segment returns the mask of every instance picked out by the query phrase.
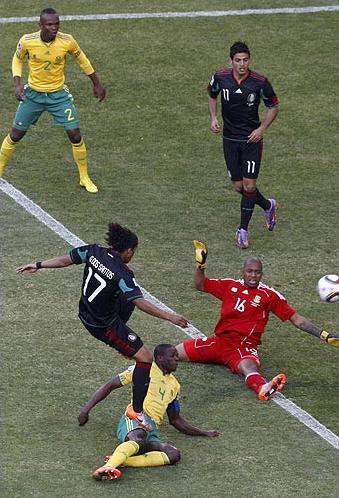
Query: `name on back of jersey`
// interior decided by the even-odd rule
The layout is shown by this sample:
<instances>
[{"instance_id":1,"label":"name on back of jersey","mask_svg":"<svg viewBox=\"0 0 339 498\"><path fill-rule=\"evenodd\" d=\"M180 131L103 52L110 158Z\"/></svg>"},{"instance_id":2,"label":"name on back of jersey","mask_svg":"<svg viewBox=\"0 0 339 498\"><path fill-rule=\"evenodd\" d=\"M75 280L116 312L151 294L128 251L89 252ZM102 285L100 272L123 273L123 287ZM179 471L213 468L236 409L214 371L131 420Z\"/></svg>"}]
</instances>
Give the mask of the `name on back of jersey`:
<instances>
[{"instance_id":1,"label":"name on back of jersey","mask_svg":"<svg viewBox=\"0 0 339 498\"><path fill-rule=\"evenodd\" d=\"M101 273L109 279L113 279L114 275L114 273L110 270L98 260L93 256L90 256L89 261L94 268L95 268Z\"/></svg>"}]
</instances>

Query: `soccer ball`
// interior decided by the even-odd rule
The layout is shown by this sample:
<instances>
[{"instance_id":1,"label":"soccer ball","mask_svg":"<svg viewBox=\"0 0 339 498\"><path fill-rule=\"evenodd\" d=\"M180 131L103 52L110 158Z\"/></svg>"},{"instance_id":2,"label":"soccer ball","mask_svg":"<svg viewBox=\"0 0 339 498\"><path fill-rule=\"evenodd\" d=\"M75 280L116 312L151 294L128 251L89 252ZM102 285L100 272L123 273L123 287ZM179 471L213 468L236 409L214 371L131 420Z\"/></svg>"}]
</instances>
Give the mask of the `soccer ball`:
<instances>
[{"instance_id":1,"label":"soccer ball","mask_svg":"<svg viewBox=\"0 0 339 498\"><path fill-rule=\"evenodd\" d=\"M324 301L333 303L334 302L339 301L339 275L329 274L331 275L326 275L320 278L318 282L317 288L320 299Z\"/></svg>"}]
</instances>

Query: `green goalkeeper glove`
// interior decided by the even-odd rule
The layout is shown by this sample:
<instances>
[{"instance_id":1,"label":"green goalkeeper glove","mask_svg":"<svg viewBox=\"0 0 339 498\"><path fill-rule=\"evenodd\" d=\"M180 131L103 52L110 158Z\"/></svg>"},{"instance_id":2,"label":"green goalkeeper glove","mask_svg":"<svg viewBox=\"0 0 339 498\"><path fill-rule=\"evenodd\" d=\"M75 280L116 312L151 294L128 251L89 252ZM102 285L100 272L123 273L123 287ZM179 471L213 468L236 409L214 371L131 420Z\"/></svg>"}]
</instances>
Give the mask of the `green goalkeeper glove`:
<instances>
[{"instance_id":1,"label":"green goalkeeper glove","mask_svg":"<svg viewBox=\"0 0 339 498\"><path fill-rule=\"evenodd\" d=\"M324 341L331 345L331 346L338 347L339 347L339 339L338 337L334 337L326 331L324 330L322 330L320 334L320 340Z\"/></svg>"},{"instance_id":2,"label":"green goalkeeper glove","mask_svg":"<svg viewBox=\"0 0 339 498\"><path fill-rule=\"evenodd\" d=\"M206 266L206 262L208 253L208 249L206 245L204 243L197 240L193 240L194 248L195 246L195 251L196 267L200 269L204 269Z\"/></svg>"}]
</instances>

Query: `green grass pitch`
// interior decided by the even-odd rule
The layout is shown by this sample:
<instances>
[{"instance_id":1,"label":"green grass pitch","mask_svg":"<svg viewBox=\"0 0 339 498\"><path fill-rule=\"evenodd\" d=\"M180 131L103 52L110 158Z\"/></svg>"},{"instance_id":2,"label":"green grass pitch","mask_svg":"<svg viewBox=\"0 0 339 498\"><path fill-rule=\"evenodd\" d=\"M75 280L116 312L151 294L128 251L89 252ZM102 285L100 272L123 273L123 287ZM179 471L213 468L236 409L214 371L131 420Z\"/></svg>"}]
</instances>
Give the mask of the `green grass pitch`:
<instances>
[{"instance_id":1,"label":"green grass pitch","mask_svg":"<svg viewBox=\"0 0 339 498\"><path fill-rule=\"evenodd\" d=\"M63 22L60 30L72 33L90 58L108 91L107 101L98 105L91 93L91 84L72 60L68 61L66 77L77 106L89 154L91 174L101 189L98 195L91 195L80 189L68 141L63 131L52 126L49 116L44 116L19 145L4 178L86 242L104 242L107 222L114 219L137 231L141 243L132 265L140 284L173 309L183 314L206 335L212 333L219 311L218 302L193 290L193 239L200 238L209 245L208 276L237 276L244 256L235 248L234 235L239 215L239 198L232 190L224 167L221 140L210 133L205 89L212 73L226 64L229 45L241 38L252 47L252 68L268 76L281 100L281 113L266 134L264 156L258 184L262 192L279 200L278 229L270 234L263 227L262 213L256 209L250 229L250 253L264 259L264 281L282 292L298 312L328 330L338 331L338 304L321 303L314 288L320 275L339 272L338 185L338 75L336 53L339 12L250 16ZM339 497L338 451L274 403L260 404L242 381L220 366L180 365L176 374L182 385L182 415L196 425L221 431L219 439L189 438L164 423L162 436L182 450L182 462L174 467L125 470L119 483L96 483L90 475L116 444L115 431L119 417L130 397L128 389L121 389L95 408L86 427L77 427L78 410L98 386L129 363L90 337L76 317L82 268L47 271L25 277L16 275L14 269L23 263L67 252L71 247L0 191L2 348L1 498L149 497L316 498ZM283 370L289 378L283 394L339 436L339 352L273 317L268 325L261 351L262 369L267 378ZM245 8L243 1L152 0L68 2L61 0L54 5L61 15L131 12L221 10ZM9 130L16 107L10 70L12 53L21 34L37 29L34 23L0 24L1 46L1 139ZM130 323L151 348L160 342L180 342L186 335L169 324L137 312ZM33 16L47 6L43 1L0 1L1 17ZM246 8L322 6L332 3L324 0L274 1L246 1Z\"/></svg>"}]
</instances>

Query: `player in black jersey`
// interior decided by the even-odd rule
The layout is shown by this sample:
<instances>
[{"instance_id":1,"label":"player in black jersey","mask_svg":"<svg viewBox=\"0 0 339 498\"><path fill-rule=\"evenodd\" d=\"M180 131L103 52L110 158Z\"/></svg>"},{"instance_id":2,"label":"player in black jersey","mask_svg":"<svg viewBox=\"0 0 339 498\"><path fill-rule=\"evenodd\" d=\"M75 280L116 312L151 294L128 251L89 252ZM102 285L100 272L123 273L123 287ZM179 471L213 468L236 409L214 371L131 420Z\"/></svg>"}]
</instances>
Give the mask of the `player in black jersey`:
<instances>
[{"instance_id":1,"label":"player in black jersey","mask_svg":"<svg viewBox=\"0 0 339 498\"><path fill-rule=\"evenodd\" d=\"M105 247L94 244L86 245L71 250L69 254L42 261L31 263L17 268L17 273L33 273L42 268L61 268L76 264L85 264L82 289L79 305L79 318L90 334L127 357L134 359L136 363L133 375L133 406L126 415L138 422L140 426L147 430L152 429L143 410L143 401L147 392L152 358L152 353L143 343L139 336L126 324L135 306L141 310L153 316L167 320L178 326L185 327L189 324L183 316L162 310L143 298L143 295L135 280L134 275L127 265L132 258L138 245L138 238L132 231L112 222L108 227L106 242L109 244Z\"/></svg>"},{"instance_id":2,"label":"player in black jersey","mask_svg":"<svg viewBox=\"0 0 339 498\"><path fill-rule=\"evenodd\" d=\"M241 217L240 224L236 232L236 243L242 249L246 249L248 245L248 226L256 203L265 211L266 226L271 232L276 224L276 210L277 204L275 199L267 199L259 191L256 186L256 180L259 174L263 143L263 134L277 116L278 112L278 99L270 83L267 78L249 69L250 61L250 50L244 42L235 42L230 49L230 56L231 68L218 70L213 76L208 86L208 102L211 121L211 131L218 134L221 130L217 116L217 96L221 95L223 126L223 146L226 165L235 190L241 194ZM267 108L265 118L260 122L258 110L261 99Z\"/></svg>"}]
</instances>

